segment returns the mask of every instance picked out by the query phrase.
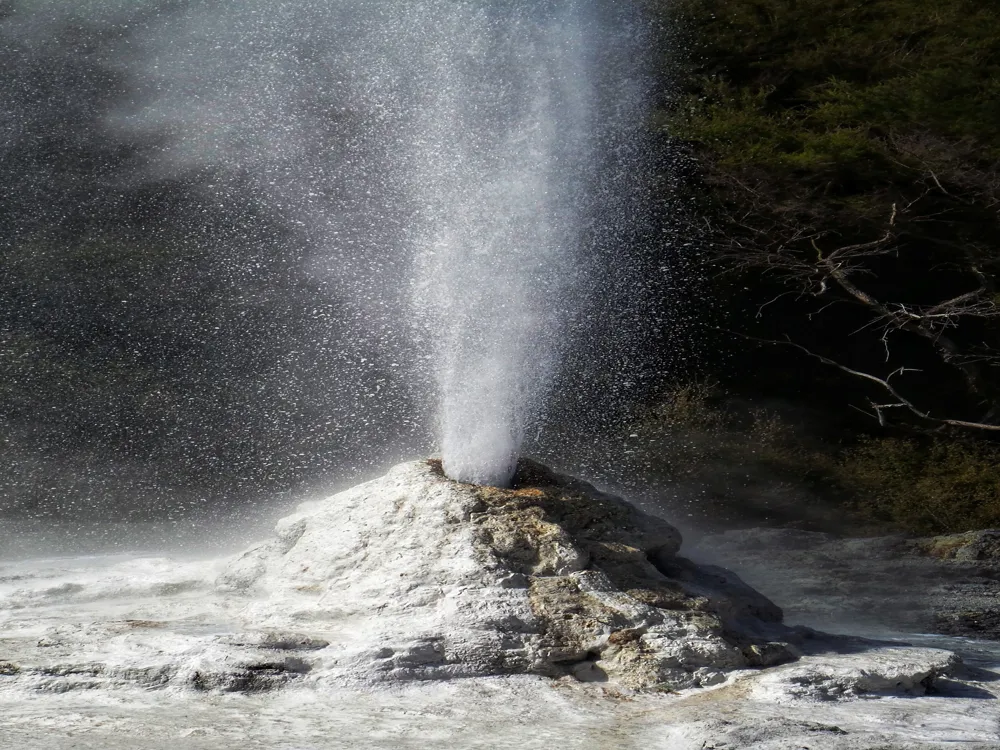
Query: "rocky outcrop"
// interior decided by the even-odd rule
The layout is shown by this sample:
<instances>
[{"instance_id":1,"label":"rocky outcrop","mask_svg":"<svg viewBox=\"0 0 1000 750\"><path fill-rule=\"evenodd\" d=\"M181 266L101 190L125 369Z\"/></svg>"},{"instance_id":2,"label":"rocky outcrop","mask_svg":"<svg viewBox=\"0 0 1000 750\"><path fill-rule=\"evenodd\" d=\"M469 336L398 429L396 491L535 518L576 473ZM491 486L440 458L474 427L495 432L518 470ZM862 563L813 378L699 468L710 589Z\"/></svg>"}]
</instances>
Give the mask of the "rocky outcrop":
<instances>
[{"instance_id":1,"label":"rocky outcrop","mask_svg":"<svg viewBox=\"0 0 1000 750\"><path fill-rule=\"evenodd\" d=\"M274 537L231 559L173 559L139 555L0 561L0 713L7 743L26 748L137 747L248 748L314 746L316 742L369 747L373 743L415 745L543 747L555 741L575 747L722 748L843 750L850 748L996 747L998 650L959 638L965 665L949 650L834 636L783 626L778 608L725 569L681 558L678 534L670 525L594 488L526 462L509 491L447 481L433 462L398 466L383 477L322 501L305 504L278 524ZM757 529L702 539L702 552L727 553L756 581L764 560L777 575L758 579L794 610L802 602L823 600L854 627L859 609L873 610L904 581L926 588L912 564L963 569L969 564L931 556L902 539L838 540L808 533Z\"/></svg>"},{"instance_id":2,"label":"rocky outcrop","mask_svg":"<svg viewBox=\"0 0 1000 750\"><path fill-rule=\"evenodd\" d=\"M914 541L913 545L918 551L939 559L963 562L982 562L1000 565L1000 530L992 529L940 536Z\"/></svg>"},{"instance_id":3,"label":"rocky outcrop","mask_svg":"<svg viewBox=\"0 0 1000 750\"><path fill-rule=\"evenodd\" d=\"M720 682L729 670L775 664L796 658L778 608L730 572L717 567L698 566L679 556L680 536L672 526L611 495L523 460L510 490L449 481L435 461L399 465L382 478L301 510L278 524L276 538L238 557L217 580L220 589L248 597L246 617L276 627L324 627L346 619L362 625L370 643L358 645L345 664L360 679L422 679L524 672L557 676L571 674L582 680L610 680L631 688L677 689Z\"/></svg>"},{"instance_id":4,"label":"rocky outcrop","mask_svg":"<svg viewBox=\"0 0 1000 750\"><path fill-rule=\"evenodd\" d=\"M434 461L399 465L380 478L321 501L307 503L278 523L272 538L231 559L187 561L139 557L107 560L94 569L90 560L28 562L0 578L0 700L5 695L129 689L259 693L286 689L351 689L453 678L534 675L560 678L582 690L603 689L581 683L606 682L605 689L667 693L723 683L746 694L752 682L767 694L812 700L888 691L910 693L953 670L947 652L840 638L783 626L780 609L729 571L679 556L680 536L671 525L589 485L523 461L512 489L466 485L446 479ZM745 536L773 558L780 551L773 538L763 533ZM792 547L814 547L815 537L782 540Z\"/></svg>"}]
</instances>

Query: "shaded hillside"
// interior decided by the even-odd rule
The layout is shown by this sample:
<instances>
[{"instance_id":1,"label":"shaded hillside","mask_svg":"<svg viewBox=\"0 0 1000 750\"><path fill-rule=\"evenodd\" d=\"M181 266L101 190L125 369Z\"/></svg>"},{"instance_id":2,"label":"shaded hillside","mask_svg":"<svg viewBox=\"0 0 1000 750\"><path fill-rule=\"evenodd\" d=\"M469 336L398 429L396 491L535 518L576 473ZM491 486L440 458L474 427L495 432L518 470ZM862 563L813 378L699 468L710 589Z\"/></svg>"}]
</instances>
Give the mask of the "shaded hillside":
<instances>
[{"instance_id":1,"label":"shaded hillside","mask_svg":"<svg viewBox=\"0 0 1000 750\"><path fill-rule=\"evenodd\" d=\"M814 353L884 379L901 368L919 368L921 372L898 372L892 384L931 417L996 422L1000 366L1000 312L996 287L1000 261L1000 9L990 3L961 0L834 0L686 0L671 5L686 30L694 62L685 73L683 94L662 111L663 126L692 146L701 170L700 194L709 219L712 268L731 276L719 283L741 291L729 328L761 338L794 341ZM771 349L753 361L766 369L768 361L795 362ZM877 399L898 400L874 383ZM898 416L917 417L905 407Z\"/></svg>"},{"instance_id":2,"label":"shaded hillside","mask_svg":"<svg viewBox=\"0 0 1000 750\"><path fill-rule=\"evenodd\" d=\"M950 497L960 498L967 508L949 523L930 520L925 507L916 526L941 529L995 522L1000 493L991 466L1000 456L992 444L1000 432L1000 23L1000 6L981 0L682 0L651 5L690 53L678 87L665 86L656 124L686 144L695 167L687 188L701 207L704 262L726 312L714 334L731 358L717 373L729 390L753 397L777 397L823 411L847 444L869 435L839 460L855 464L846 480L874 497L882 515L904 517L918 468L929 465L927 505L946 510ZM663 75L676 81L676 55L664 55Z\"/></svg>"}]
</instances>

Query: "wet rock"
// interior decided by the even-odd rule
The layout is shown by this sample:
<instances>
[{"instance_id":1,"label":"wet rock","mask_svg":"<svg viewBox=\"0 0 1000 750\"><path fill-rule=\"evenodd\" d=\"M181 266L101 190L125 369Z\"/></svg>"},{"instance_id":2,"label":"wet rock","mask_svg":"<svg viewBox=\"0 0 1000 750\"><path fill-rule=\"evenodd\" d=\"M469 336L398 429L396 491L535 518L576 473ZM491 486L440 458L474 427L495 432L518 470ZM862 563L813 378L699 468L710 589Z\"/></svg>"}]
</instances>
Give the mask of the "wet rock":
<instances>
[{"instance_id":1,"label":"wet rock","mask_svg":"<svg viewBox=\"0 0 1000 750\"><path fill-rule=\"evenodd\" d=\"M217 638L217 642L238 647L296 651L311 651L323 649L329 646L329 641L290 631L262 631L260 632L249 632L231 635L224 635Z\"/></svg>"},{"instance_id":2,"label":"wet rock","mask_svg":"<svg viewBox=\"0 0 1000 750\"><path fill-rule=\"evenodd\" d=\"M1000 638L1000 607L992 607L974 610L944 611L936 614L933 623L935 631L947 635L996 639Z\"/></svg>"},{"instance_id":3,"label":"wet rock","mask_svg":"<svg viewBox=\"0 0 1000 750\"><path fill-rule=\"evenodd\" d=\"M717 683L729 671L795 659L794 648L779 646L782 636L795 634L781 626L781 610L726 569L699 566L677 555L681 540L676 528L617 497L528 461L521 461L511 489L463 484L447 479L435 461L399 465L386 476L319 503L309 504L279 523L275 539L236 557L218 579L220 590L247 595L246 622L278 630L308 621L312 628L346 619L365 636L352 655L338 662L344 673L361 680L433 679L521 672L606 680L637 689L668 685L675 689Z\"/></svg>"},{"instance_id":4,"label":"wet rock","mask_svg":"<svg viewBox=\"0 0 1000 750\"><path fill-rule=\"evenodd\" d=\"M753 681L753 690L772 699L795 699L836 700L875 695L923 695L932 689L936 680L954 674L961 664L961 660L953 653L940 649L904 648L874 648L855 654L833 654L775 668L760 675Z\"/></svg>"},{"instance_id":5,"label":"wet rock","mask_svg":"<svg viewBox=\"0 0 1000 750\"><path fill-rule=\"evenodd\" d=\"M18 665L11 662L0 662L0 676L11 676L16 675L20 672L20 668Z\"/></svg>"},{"instance_id":6,"label":"wet rock","mask_svg":"<svg viewBox=\"0 0 1000 750\"><path fill-rule=\"evenodd\" d=\"M958 534L939 536L917 541L914 545L922 552L935 558L965 562L989 561L1000 564L1000 530L984 530Z\"/></svg>"}]
</instances>

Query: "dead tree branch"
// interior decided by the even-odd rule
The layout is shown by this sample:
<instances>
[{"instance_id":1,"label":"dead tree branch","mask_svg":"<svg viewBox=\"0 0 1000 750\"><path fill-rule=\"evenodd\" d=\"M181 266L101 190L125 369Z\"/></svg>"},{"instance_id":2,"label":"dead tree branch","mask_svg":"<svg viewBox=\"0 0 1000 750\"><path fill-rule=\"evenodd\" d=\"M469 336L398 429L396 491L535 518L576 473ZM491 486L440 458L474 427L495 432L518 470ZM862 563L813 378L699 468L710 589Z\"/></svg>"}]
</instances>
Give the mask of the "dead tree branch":
<instances>
[{"instance_id":1,"label":"dead tree branch","mask_svg":"<svg viewBox=\"0 0 1000 750\"><path fill-rule=\"evenodd\" d=\"M793 347L810 357L853 376L874 383L889 394L896 401L878 404L870 401L870 406L875 410L876 418L882 426L886 425L884 410L896 408L902 408L923 420L943 426L950 426L1000 432L1000 426L986 423L935 417L918 407L900 393L890 382L893 377L904 373L918 371L912 368L899 368L884 378L848 367L829 358L814 352L790 340L763 339L732 331L727 331L744 338L766 344Z\"/></svg>"}]
</instances>

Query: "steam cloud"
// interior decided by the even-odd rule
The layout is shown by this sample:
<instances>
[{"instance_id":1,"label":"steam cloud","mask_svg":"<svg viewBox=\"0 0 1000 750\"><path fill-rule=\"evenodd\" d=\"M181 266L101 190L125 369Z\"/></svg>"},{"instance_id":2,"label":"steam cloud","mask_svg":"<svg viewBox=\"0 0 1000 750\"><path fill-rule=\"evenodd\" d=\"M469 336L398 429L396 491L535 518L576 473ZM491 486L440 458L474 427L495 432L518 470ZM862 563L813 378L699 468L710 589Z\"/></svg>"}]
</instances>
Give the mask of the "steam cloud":
<instances>
[{"instance_id":1,"label":"steam cloud","mask_svg":"<svg viewBox=\"0 0 1000 750\"><path fill-rule=\"evenodd\" d=\"M289 338L287 364L271 368L287 381L266 387L291 394L305 371L334 396L313 399L313 410L328 409L345 449L368 467L396 454L427 450L435 435L449 474L465 481L506 484L525 439L536 446L555 400L600 404L605 395L636 380L633 372L594 388L595 379L634 362L641 296L629 251L635 246L644 159L643 119L648 87L642 64L645 32L634 8L607 0L421 2L160 0L89 3L85 8L49 0L14 2L4 32L38 47L55 44L58 30L78 25L99 31L106 66L122 78L125 89L95 137L158 144L128 168L123 190L141 190L144 183L188 182L200 193L194 211L174 217L180 226L208 225L218 207L239 205L284 227L293 261L306 272L317 310L310 340ZM252 284L258 260L239 268L240 283ZM322 348L322 358L302 353Z\"/></svg>"}]
</instances>

